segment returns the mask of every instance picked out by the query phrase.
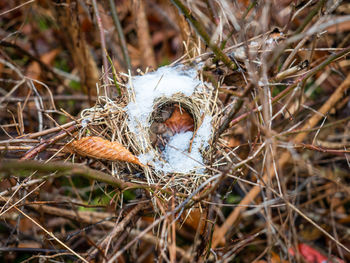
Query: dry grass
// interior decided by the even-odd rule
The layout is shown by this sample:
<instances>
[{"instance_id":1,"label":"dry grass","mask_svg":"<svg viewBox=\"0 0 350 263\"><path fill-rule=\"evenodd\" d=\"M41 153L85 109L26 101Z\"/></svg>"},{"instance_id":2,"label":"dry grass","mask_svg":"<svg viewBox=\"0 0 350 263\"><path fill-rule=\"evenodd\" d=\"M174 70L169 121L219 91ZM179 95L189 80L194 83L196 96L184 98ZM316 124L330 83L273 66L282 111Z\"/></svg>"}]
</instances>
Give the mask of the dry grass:
<instances>
[{"instance_id":1,"label":"dry grass","mask_svg":"<svg viewBox=\"0 0 350 263\"><path fill-rule=\"evenodd\" d=\"M141 127L137 133L131 131L128 121L129 119L126 107L129 102L134 100L132 81L129 81L129 88L125 87L121 91L126 96L115 101L107 97L100 96L96 106L81 111L81 118L78 138L86 136L101 136L112 141L118 141L137 156L151 152L157 160L165 163L161 153L152 145L150 137L150 128L159 111L166 105L179 104L184 109L191 114L194 120L194 129L196 131L201 126L204 116L211 116L213 128L219 123L220 104L217 100L217 94L213 89L209 83L203 83L203 87L196 89L196 92L189 97L184 96L182 93L177 93L170 97L160 97L155 100L153 106L153 112L148 116L147 121L148 125ZM161 189L166 189L188 195L192 194L196 189L212 175L212 171L208 170L204 173L193 172L189 173L167 173L160 171L149 165L147 165L141 168L137 165L133 165L128 163L118 162L111 165L111 173L113 176L141 184L157 185ZM161 192L157 191L150 193L163 201L162 204L167 206L172 197ZM204 168L209 162L210 154L214 151L209 146L201 150L205 159ZM142 172L144 178L132 178L130 175L139 173ZM155 209L159 212L158 204L154 201ZM183 200L182 196L177 202ZM215 164L212 165L217 168Z\"/></svg>"},{"instance_id":2,"label":"dry grass","mask_svg":"<svg viewBox=\"0 0 350 263\"><path fill-rule=\"evenodd\" d=\"M80 1L61 4L14 1L0 5L0 24L5 26L0 32L1 125L0 202L1 229L0 259L14 262L42 258L62 261L139 262L308 262L304 250L306 245L323 260L338 262L350 260L349 225L349 178L350 162L349 101L350 7L345 1L178 1L136 1L143 16L138 17L131 4L124 0L116 6L118 15L111 18L107 12L115 2ZM63 147L71 141L90 135L120 142L136 156L151 151L161 160L161 154L150 142L150 128L160 109L173 104L180 104L194 119L194 133L200 126L204 115L212 116L213 133L208 148L202 149L205 171L200 173L165 173L152 167L75 156L66 152ZM187 97L177 93L170 98L158 97L146 125L136 134L130 130L126 106L134 99L130 77L143 73L136 68L148 71L147 67L159 65L166 59L173 61L172 66L182 64L190 69L195 68L204 88ZM110 56L112 65L107 65L106 50ZM65 71L57 68L59 63L66 64ZM116 39L115 27L121 40ZM89 10L94 10L92 19Z\"/></svg>"}]
</instances>

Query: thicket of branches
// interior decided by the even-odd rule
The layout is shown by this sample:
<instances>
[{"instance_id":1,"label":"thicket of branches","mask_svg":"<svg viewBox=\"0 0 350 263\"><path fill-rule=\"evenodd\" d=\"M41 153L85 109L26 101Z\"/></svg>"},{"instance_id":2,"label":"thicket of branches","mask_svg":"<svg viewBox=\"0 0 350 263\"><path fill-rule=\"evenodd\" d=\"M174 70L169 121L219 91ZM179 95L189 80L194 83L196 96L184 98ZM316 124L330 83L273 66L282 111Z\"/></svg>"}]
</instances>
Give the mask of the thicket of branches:
<instances>
[{"instance_id":1,"label":"thicket of branches","mask_svg":"<svg viewBox=\"0 0 350 263\"><path fill-rule=\"evenodd\" d=\"M350 262L350 154L350 93L349 57L350 51L350 5L347 1L333 0L234 1L226 0L147 0L118 1L74 0L69 1L39 0L0 1L0 229L0 260L7 262L51 261L68 262L324 262ZM205 164L211 176L194 191L186 194L154 184L135 183L134 178L143 178L142 171L121 178L111 172L113 165L110 161L73 156L63 148L82 126L79 112L94 105L99 96L104 95L121 104L125 99L125 85L130 75L144 74L161 66L182 63L189 67L201 68L198 74L215 88L220 109L220 124L215 127L211 145L214 149L209 162ZM167 201L157 195L158 191L170 197Z\"/></svg>"}]
</instances>

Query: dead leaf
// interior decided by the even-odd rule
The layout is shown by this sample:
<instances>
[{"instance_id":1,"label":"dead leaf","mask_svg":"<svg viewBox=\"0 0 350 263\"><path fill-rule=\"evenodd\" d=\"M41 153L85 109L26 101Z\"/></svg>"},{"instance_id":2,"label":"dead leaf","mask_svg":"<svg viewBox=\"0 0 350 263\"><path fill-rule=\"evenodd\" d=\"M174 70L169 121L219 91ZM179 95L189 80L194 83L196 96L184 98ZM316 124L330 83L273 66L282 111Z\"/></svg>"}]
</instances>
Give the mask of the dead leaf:
<instances>
[{"instance_id":1,"label":"dead leaf","mask_svg":"<svg viewBox=\"0 0 350 263\"><path fill-rule=\"evenodd\" d=\"M86 137L72 142L66 146L70 151L75 153L81 156L88 157L105 160L116 161L124 161L130 163L137 164L143 167L143 165L136 156L135 156L121 144L118 142L111 142L107 140L100 137L94 136Z\"/></svg>"},{"instance_id":2,"label":"dead leaf","mask_svg":"<svg viewBox=\"0 0 350 263\"><path fill-rule=\"evenodd\" d=\"M272 251L271 254L271 263L288 263L288 261L286 260L281 260L280 256L276 253Z\"/></svg>"},{"instance_id":3,"label":"dead leaf","mask_svg":"<svg viewBox=\"0 0 350 263\"><path fill-rule=\"evenodd\" d=\"M330 261L327 260L330 259L312 247L304 243L300 243L298 246L298 249L305 262L310 263L314 263L333 262L339 262L344 263L344 261L338 258L334 258L334 260ZM293 256L296 254L293 248L289 248L289 253Z\"/></svg>"},{"instance_id":4,"label":"dead leaf","mask_svg":"<svg viewBox=\"0 0 350 263\"><path fill-rule=\"evenodd\" d=\"M165 125L171 129L173 133L177 133L190 131L194 131L194 121L191 115L185 110L178 105L175 105L175 108L170 118L165 121Z\"/></svg>"},{"instance_id":5,"label":"dead leaf","mask_svg":"<svg viewBox=\"0 0 350 263\"><path fill-rule=\"evenodd\" d=\"M41 70L41 68L38 62L34 61L28 66L27 71L27 77L32 79L39 80L40 80ZM51 65L56 57L60 51L60 49L54 49L40 56L40 60L45 64L49 66L51 66Z\"/></svg>"},{"instance_id":6,"label":"dead leaf","mask_svg":"<svg viewBox=\"0 0 350 263\"><path fill-rule=\"evenodd\" d=\"M184 220L184 225L195 231L198 229L200 233L200 234L204 234L205 228L205 224L206 216L204 216L202 215L202 211L198 208L194 208L189 215L183 214L181 216L182 220ZM201 216L203 216L202 220L201 221ZM199 229L197 228L200 227Z\"/></svg>"},{"instance_id":7,"label":"dead leaf","mask_svg":"<svg viewBox=\"0 0 350 263\"><path fill-rule=\"evenodd\" d=\"M225 142L225 146L230 148L234 148L235 147L241 145L241 141L233 136L234 135L229 135L231 136L226 136L223 138Z\"/></svg>"},{"instance_id":8,"label":"dead leaf","mask_svg":"<svg viewBox=\"0 0 350 263\"><path fill-rule=\"evenodd\" d=\"M332 34L344 32L350 31L350 25L349 21L344 21L346 22L338 23L335 25L333 25L327 28L327 32Z\"/></svg>"}]
</instances>

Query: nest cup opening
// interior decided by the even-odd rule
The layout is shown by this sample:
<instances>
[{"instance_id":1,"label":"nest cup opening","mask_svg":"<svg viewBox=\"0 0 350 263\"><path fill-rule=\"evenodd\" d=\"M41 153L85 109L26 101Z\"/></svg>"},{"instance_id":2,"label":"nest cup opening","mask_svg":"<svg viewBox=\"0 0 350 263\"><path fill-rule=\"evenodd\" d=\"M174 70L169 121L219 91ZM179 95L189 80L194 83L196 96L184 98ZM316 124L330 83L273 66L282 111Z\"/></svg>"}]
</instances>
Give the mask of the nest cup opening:
<instances>
[{"instance_id":1,"label":"nest cup opening","mask_svg":"<svg viewBox=\"0 0 350 263\"><path fill-rule=\"evenodd\" d=\"M189 97L186 97L182 94L178 94L170 98L162 97L155 101L152 113L150 114L148 122L150 127L148 135L153 149L161 153L169 139L176 134L190 131L193 132L201 125L201 119L199 106Z\"/></svg>"},{"instance_id":2,"label":"nest cup opening","mask_svg":"<svg viewBox=\"0 0 350 263\"><path fill-rule=\"evenodd\" d=\"M157 99L154 104L153 111L150 115L149 122L149 124L151 124L155 121L157 116L156 114L165 107L168 106L172 106L176 104L180 105L181 109L182 108L190 114L194 121L194 129L197 129L199 127L201 119L200 113L200 109L198 103L195 103L193 99L189 97L185 96L181 93L180 94L176 94L174 95L170 98L166 97L162 97Z\"/></svg>"}]
</instances>

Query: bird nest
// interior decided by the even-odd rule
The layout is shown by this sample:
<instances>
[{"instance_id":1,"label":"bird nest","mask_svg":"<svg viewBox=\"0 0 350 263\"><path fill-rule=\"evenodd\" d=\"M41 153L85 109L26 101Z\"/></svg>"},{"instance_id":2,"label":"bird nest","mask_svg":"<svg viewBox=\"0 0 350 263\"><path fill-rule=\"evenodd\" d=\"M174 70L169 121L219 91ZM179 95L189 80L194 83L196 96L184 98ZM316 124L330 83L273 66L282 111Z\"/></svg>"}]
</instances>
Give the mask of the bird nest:
<instances>
[{"instance_id":1,"label":"bird nest","mask_svg":"<svg viewBox=\"0 0 350 263\"><path fill-rule=\"evenodd\" d=\"M186 68L182 67L163 67L154 72L134 77L129 76L128 84L124 88L124 96L115 101L107 97L99 97L95 107L83 110L81 114L82 120L80 132L80 137L91 136L99 136L112 142L117 141L138 158L142 165L125 162L109 162L112 176L132 182L156 185L164 189L170 189L186 194L190 194L212 174L208 168L210 154L212 150L210 142L213 136L213 129L218 121L218 114L217 93L211 85L202 81L196 70Z\"/></svg>"}]
</instances>

